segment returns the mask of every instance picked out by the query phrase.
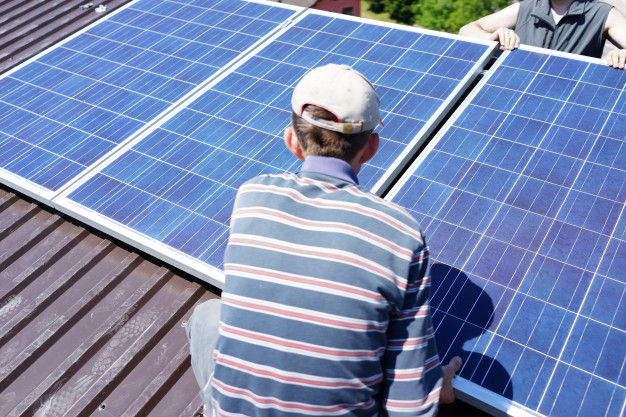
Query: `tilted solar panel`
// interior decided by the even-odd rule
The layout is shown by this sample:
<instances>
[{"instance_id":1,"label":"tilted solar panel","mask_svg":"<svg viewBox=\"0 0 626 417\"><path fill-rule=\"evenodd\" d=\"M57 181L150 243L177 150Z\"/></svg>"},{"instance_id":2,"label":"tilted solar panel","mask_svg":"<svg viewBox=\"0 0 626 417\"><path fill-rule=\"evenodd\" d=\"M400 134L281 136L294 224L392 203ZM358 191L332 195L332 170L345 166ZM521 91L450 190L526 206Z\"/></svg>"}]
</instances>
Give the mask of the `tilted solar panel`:
<instances>
[{"instance_id":1,"label":"tilted solar panel","mask_svg":"<svg viewBox=\"0 0 626 417\"><path fill-rule=\"evenodd\" d=\"M443 113L477 73L493 51L495 44L464 41L455 36L375 23L311 10L307 15L222 79L170 119L134 145L110 164L60 201L65 210L99 224L154 253L219 285L223 279L220 271L230 215L237 187L250 178L259 174L298 170L299 162L283 146L282 132L290 122L290 98L294 85L311 68L328 63L348 63L363 73L373 82L381 98L385 127L380 130L382 138L379 154L359 175L363 185L379 192L432 129Z\"/></svg>"},{"instance_id":2,"label":"tilted solar panel","mask_svg":"<svg viewBox=\"0 0 626 417\"><path fill-rule=\"evenodd\" d=\"M27 193L45 200L125 139L163 112L294 14L296 9L239 0L180 0L138 0L98 22L75 36L4 75L0 80L0 178Z\"/></svg>"},{"instance_id":3,"label":"tilted solar panel","mask_svg":"<svg viewBox=\"0 0 626 417\"><path fill-rule=\"evenodd\" d=\"M598 60L526 48L505 54L388 196L411 212L424 226L432 255L432 301L438 346L445 357L461 354L465 360L458 387L504 411L538 413L548 416L615 416L623 414L626 394L625 348L626 344L626 214L626 71L615 70ZM486 394L483 387L498 395Z\"/></svg>"}]
</instances>

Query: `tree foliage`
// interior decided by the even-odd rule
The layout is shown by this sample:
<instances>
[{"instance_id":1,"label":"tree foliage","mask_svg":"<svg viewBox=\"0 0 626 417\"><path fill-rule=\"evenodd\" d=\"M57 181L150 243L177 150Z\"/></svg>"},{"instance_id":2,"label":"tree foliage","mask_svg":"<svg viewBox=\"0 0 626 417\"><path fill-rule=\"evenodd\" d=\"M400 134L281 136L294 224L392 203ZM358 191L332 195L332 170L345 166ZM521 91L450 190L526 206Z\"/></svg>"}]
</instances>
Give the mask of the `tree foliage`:
<instances>
[{"instance_id":1,"label":"tree foliage","mask_svg":"<svg viewBox=\"0 0 626 417\"><path fill-rule=\"evenodd\" d=\"M368 0L368 7L371 12L378 13L383 13L385 10L385 5L384 0Z\"/></svg>"},{"instance_id":2,"label":"tree foliage","mask_svg":"<svg viewBox=\"0 0 626 417\"><path fill-rule=\"evenodd\" d=\"M413 0L383 0L384 7L385 7L384 11L388 12L391 18L401 23L407 24L411 25L415 23L415 11L414 13L415 1Z\"/></svg>"},{"instance_id":3,"label":"tree foliage","mask_svg":"<svg viewBox=\"0 0 626 417\"><path fill-rule=\"evenodd\" d=\"M416 24L431 29L455 33L464 25L481 17L490 14L511 4L512 0L367 0L370 5L370 10L377 12L385 11L390 13L391 18L399 22L411 25Z\"/></svg>"}]
</instances>

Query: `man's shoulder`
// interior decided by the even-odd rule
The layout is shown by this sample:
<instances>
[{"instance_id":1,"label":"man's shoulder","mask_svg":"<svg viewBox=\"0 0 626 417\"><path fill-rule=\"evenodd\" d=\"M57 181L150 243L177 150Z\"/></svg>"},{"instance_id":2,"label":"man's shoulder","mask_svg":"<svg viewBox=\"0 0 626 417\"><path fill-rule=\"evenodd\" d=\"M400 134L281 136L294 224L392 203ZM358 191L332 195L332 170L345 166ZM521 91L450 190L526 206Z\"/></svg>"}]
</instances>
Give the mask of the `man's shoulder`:
<instances>
[{"instance_id":1,"label":"man's shoulder","mask_svg":"<svg viewBox=\"0 0 626 417\"><path fill-rule=\"evenodd\" d=\"M358 206L357 211L361 210L366 212L370 216L377 221L375 223L385 224L386 228L401 233L391 233L398 239L402 240L401 236L407 237L413 242L411 246L417 244L421 245L424 241L423 232L417 220L404 208L373 193L361 186L355 186L345 190L349 200ZM369 222L363 227L368 228L370 224ZM380 230L377 226L374 230Z\"/></svg>"},{"instance_id":2,"label":"man's shoulder","mask_svg":"<svg viewBox=\"0 0 626 417\"><path fill-rule=\"evenodd\" d=\"M614 5L602 0L592 0L589 2L591 6L597 9L607 13L612 9L614 8Z\"/></svg>"},{"instance_id":3,"label":"man's shoulder","mask_svg":"<svg viewBox=\"0 0 626 417\"><path fill-rule=\"evenodd\" d=\"M381 210L398 219L403 221L417 229L419 229L419 224L411 214L404 208L392 202L370 192L362 187L358 187L359 191L363 193L363 197L367 201L363 204L368 204L375 208Z\"/></svg>"},{"instance_id":4,"label":"man's shoulder","mask_svg":"<svg viewBox=\"0 0 626 417\"><path fill-rule=\"evenodd\" d=\"M587 2L587 6L597 8L597 9L610 10L614 7L613 5L603 0L588 0Z\"/></svg>"},{"instance_id":5,"label":"man's shoulder","mask_svg":"<svg viewBox=\"0 0 626 417\"><path fill-rule=\"evenodd\" d=\"M323 207L325 212L331 216L331 210L336 219L350 223L359 223L359 227L369 228L375 224L384 224L395 229L401 229L407 234L421 241L424 234L417 221L407 210L396 204L374 194L364 187L340 181L334 182L326 181L326 177L320 176L285 173L261 175L253 178L244 183L240 188L240 192L250 193L254 192L271 194L282 197L286 196L298 206L302 205L307 210L315 210Z\"/></svg>"}]
</instances>

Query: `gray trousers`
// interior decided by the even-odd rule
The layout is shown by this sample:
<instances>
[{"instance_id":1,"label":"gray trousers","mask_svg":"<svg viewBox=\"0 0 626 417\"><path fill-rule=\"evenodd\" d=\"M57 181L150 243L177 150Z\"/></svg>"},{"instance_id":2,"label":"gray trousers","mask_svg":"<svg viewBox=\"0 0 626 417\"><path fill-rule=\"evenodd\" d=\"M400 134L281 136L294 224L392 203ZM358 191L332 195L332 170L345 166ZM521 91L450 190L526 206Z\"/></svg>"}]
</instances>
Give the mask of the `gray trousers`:
<instances>
[{"instance_id":1,"label":"gray trousers","mask_svg":"<svg viewBox=\"0 0 626 417\"><path fill-rule=\"evenodd\" d=\"M212 408L210 384L215 364L213 358L213 353L218 337L218 331L220 315L220 299L212 299L196 306L186 326L186 332L189 342L191 358L191 366L197 381L200 388L200 395L204 403L206 415L212 416Z\"/></svg>"}]
</instances>

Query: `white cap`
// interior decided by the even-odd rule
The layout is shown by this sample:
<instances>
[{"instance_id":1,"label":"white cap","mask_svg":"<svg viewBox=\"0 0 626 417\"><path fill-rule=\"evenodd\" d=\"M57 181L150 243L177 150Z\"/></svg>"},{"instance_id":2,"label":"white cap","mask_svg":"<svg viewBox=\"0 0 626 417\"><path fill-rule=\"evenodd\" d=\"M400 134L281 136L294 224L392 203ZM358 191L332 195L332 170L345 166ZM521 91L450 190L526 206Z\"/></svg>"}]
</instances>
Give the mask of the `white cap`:
<instances>
[{"instance_id":1,"label":"white cap","mask_svg":"<svg viewBox=\"0 0 626 417\"><path fill-rule=\"evenodd\" d=\"M306 74L295 87L292 97L292 108L294 112L315 126L347 134L358 133L374 129L378 124L382 124L379 111L379 99L372 85L361 73L346 65L328 64L313 69ZM305 105L315 105L333 113L339 122L335 122L321 119L315 117L304 110Z\"/></svg>"}]
</instances>

